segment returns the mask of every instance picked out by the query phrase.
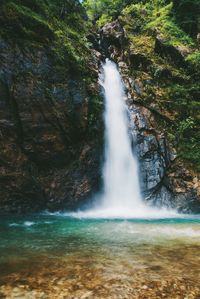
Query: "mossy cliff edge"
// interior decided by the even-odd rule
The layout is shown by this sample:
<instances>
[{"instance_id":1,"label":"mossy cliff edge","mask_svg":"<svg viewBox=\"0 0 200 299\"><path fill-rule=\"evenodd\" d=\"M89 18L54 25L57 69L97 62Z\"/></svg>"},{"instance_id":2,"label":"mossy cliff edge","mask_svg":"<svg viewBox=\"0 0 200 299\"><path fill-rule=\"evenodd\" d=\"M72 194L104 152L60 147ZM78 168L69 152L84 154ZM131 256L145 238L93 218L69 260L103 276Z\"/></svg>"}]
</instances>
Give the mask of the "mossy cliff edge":
<instances>
[{"instance_id":1,"label":"mossy cliff edge","mask_svg":"<svg viewBox=\"0 0 200 299\"><path fill-rule=\"evenodd\" d=\"M106 11L103 0L98 7L91 6L92 1L84 1L83 6L76 0L50 1L15 0L13 1L1 1L0 8L0 139L0 205L2 213L19 212L33 212L46 209L54 210L73 209L82 205L100 188L101 178L100 164L102 159L103 135L102 115L103 103L98 83L98 70L100 61L108 56L119 64L120 70L127 88L128 103L133 121L137 123L137 150L141 168L147 170L142 172L141 185L146 199L162 205L178 206L179 210L198 212L200 188L199 177L200 164L199 125L199 75L200 58L198 32L198 3L191 1L195 5L192 21L180 15L182 7L177 8L177 1L108 1Z\"/></svg>"}]
</instances>

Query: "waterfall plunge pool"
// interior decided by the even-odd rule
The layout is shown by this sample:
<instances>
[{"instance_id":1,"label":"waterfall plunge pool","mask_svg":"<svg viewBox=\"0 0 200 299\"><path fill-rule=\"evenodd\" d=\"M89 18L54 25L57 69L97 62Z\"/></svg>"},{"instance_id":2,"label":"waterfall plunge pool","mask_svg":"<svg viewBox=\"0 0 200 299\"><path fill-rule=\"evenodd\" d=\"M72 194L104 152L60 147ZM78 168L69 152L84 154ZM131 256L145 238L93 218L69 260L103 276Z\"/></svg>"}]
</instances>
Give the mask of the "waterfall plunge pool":
<instances>
[{"instance_id":1,"label":"waterfall plunge pool","mask_svg":"<svg viewBox=\"0 0 200 299\"><path fill-rule=\"evenodd\" d=\"M125 94L122 80L115 64L107 60L102 71L102 85L104 89L106 106L105 113L106 140L105 147L105 163L103 169L103 185L102 196L97 206L90 210L71 213L48 215L39 215L23 217L1 217L0 222L0 298L17 298L24 299L49 298L82 299L89 298L93 299L104 298L118 299L133 298L171 298L200 298L200 275L199 271L200 257L200 216L185 216L179 215L174 211L147 207L143 202L140 189L137 160L132 151L128 127L127 110L124 100Z\"/></svg>"},{"instance_id":2,"label":"waterfall plunge pool","mask_svg":"<svg viewBox=\"0 0 200 299\"><path fill-rule=\"evenodd\" d=\"M200 292L200 275L199 271L200 257L200 216L189 216L176 218L123 220L117 219L82 219L57 215L39 215L26 217L1 217L0 224L0 293L3 298L141 298L199 298Z\"/></svg>"}]
</instances>

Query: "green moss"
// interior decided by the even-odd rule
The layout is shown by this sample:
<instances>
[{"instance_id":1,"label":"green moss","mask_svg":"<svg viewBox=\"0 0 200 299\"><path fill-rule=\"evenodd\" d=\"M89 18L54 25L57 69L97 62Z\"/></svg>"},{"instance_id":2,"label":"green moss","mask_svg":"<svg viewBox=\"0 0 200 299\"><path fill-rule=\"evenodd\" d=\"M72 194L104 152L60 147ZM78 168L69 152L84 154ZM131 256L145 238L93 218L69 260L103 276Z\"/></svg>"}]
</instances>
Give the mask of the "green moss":
<instances>
[{"instance_id":1,"label":"green moss","mask_svg":"<svg viewBox=\"0 0 200 299\"><path fill-rule=\"evenodd\" d=\"M172 11L173 6L172 2L166 5L164 0L156 0L153 5L151 2L134 4L128 6L123 10L122 14L124 21L129 23L129 27L125 27L131 31L139 30L142 32L150 30L153 34L155 30L161 34L166 38L166 42L175 46L187 46L189 47L194 46L194 42L176 23L175 17L173 16Z\"/></svg>"},{"instance_id":2,"label":"green moss","mask_svg":"<svg viewBox=\"0 0 200 299\"><path fill-rule=\"evenodd\" d=\"M23 39L34 40L37 42L45 43L46 42L53 38L53 31L51 26L44 18L33 11L27 7L23 6L24 5L19 5L13 2L7 2L2 8L2 12L1 12L4 23L3 29L1 30L1 34L7 37L11 35L14 40Z\"/></svg>"},{"instance_id":3,"label":"green moss","mask_svg":"<svg viewBox=\"0 0 200 299\"><path fill-rule=\"evenodd\" d=\"M154 50L154 44L155 42L153 37L145 34L135 35L131 34L129 35L128 35L130 43L130 49L145 55L145 56L152 57Z\"/></svg>"},{"instance_id":4,"label":"green moss","mask_svg":"<svg viewBox=\"0 0 200 299\"><path fill-rule=\"evenodd\" d=\"M175 134L171 133L172 132L167 132L167 136L170 143L171 142L173 145L175 143L176 139L176 138Z\"/></svg>"},{"instance_id":5,"label":"green moss","mask_svg":"<svg viewBox=\"0 0 200 299\"><path fill-rule=\"evenodd\" d=\"M86 71L88 68L88 62L90 57L89 46L86 36L87 30L87 25L84 19L84 11L81 6L77 1L63 0L58 1L48 0L41 1L25 0L12 0L4 1L0 3L0 35L9 40L10 39L19 45L26 47L45 47L48 45L51 50L57 61L66 65L66 67L71 67L80 71Z\"/></svg>"}]
</instances>

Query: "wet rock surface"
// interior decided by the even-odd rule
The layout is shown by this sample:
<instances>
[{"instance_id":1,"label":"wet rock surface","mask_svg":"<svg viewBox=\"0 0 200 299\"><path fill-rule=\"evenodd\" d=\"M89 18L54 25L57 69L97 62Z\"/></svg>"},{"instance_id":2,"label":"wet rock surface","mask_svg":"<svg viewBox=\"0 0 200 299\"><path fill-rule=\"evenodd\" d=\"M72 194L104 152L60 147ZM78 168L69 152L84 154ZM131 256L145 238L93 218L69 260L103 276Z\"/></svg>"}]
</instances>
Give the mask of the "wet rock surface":
<instances>
[{"instance_id":1,"label":"wet rock surface","mask_svg":"<svg viewBox=\"0 0 200 299\"><path fill-rule=\"evenodd\" d=\"M144 107L132 103L130 94L128 101L130 121L130 133L133 137L133 148L136 153L139 163L139 170L141 185L141 189L146 201L153 205L161 207L175 208L182 212L200 213L199 190L199 178L196 177L196 186L192 181L194 180L193 173L184 167L184 163L182 163L178 160L176 151L168 142L164 133L160 129L157 124L155 117L151 111ZM139 93L136 88L136 93L141 95L141 88Z\"/></svg>"},{"instance_id":2,"label":"wet rock surface","mask_svg":"<svg viewBox=\"0 0 200 299\"><path fill-rule=\"evenodd\" d=\"M200 177L185 166L185 165L177 156L175 148L168 142L165 132L159 125L158 119L163 117L167 122L169 117L152 106L148 107L142 100L143 96L144 86L155 84L152 80L143 81L139 78L134 78L130 70L141 70L144 72L150 68L152 62L144 55L131 50L128 54L128 56L124 55L124 47L119 48L114 42L113 46L109 48L109 56L117 62L125 85L125 91L127 95L127 102L130 121L129 129L133 140L133 149L136 153L139 163L139 169L141 185L141 189L145 199L151 205L156 205L160 207L164 206L170 208L175 208L182 212L200 213L199 183ZM168 55L176 63L181 66L185 65L184 57L186 49L176 49L171 46L170 50L165 47L165 43L162 38L156 37L155 50L159 55ZM125 38L125 33L121 28L118 23L112 23L103 27L103 33L106 37L110 36L111 32L118 38L119 44L123 33ZM161 69L158 77L171 78L171 72L167 69Z\"/></svg>"},{"instance_id":3,"label":"wet rock surface","mask_svg":"<svg viewBox=\"0 0 200 299\"><path fill-rule=\"evenodd\" d=\"M103 57L107 57L114 58L114 56L120 56L121 53L125 44L126 44L126 38L125 33L123 28L118 20L116 20L111 23L109 23L104 26L103 27L100 32L100 40L101 50L105 56Z\"/></svg>"},{"instance_id":4,"label":"wet rock surface","mask_svg":"<svg viewBox=\"0 0 200 299\"><path fill-rule=\"evenodd\" d=\"M86 84L81 75L67 66L62 66L57 63L50 54L48 48L39 49L21 48L17 45L4 40L0 39L0 134L0 207L1 213L16 213L34 212L48 208L52 210L78 205L95 190L99 180L98 162L100 158L99 151L100 146L97 137L88 140L89 123L91 116L91 97L99 93L97 84ZM91 57L91 72L95 78L98 67L98 57L94 51ZM87 147L87 154L83 153Z\"/></svg>"}]
</instances>

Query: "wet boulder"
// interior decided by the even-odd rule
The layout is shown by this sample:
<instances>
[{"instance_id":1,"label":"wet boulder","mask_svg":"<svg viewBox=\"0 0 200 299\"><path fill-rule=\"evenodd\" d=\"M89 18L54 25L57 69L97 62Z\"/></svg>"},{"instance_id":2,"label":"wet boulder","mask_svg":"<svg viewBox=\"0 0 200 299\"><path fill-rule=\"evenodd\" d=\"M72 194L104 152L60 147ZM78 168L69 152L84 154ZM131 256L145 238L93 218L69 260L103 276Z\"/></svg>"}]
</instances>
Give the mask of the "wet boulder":
<instances>
[{"instance_id":1,"label":"wet boulder","mask_svg":"<svg viewBox=\"0 0 200 299\"><path fill-rule=\"evenodd\" d=\"M125 33L123 28L118 20L116 20L103 26L100 32L100 41L101 47L103 52L106 57L110 57L111 53L115 51L119 51L119 53L121 52L123 48L126 44L127 39L126 41Z\"/></svg>"}]
</instances>

